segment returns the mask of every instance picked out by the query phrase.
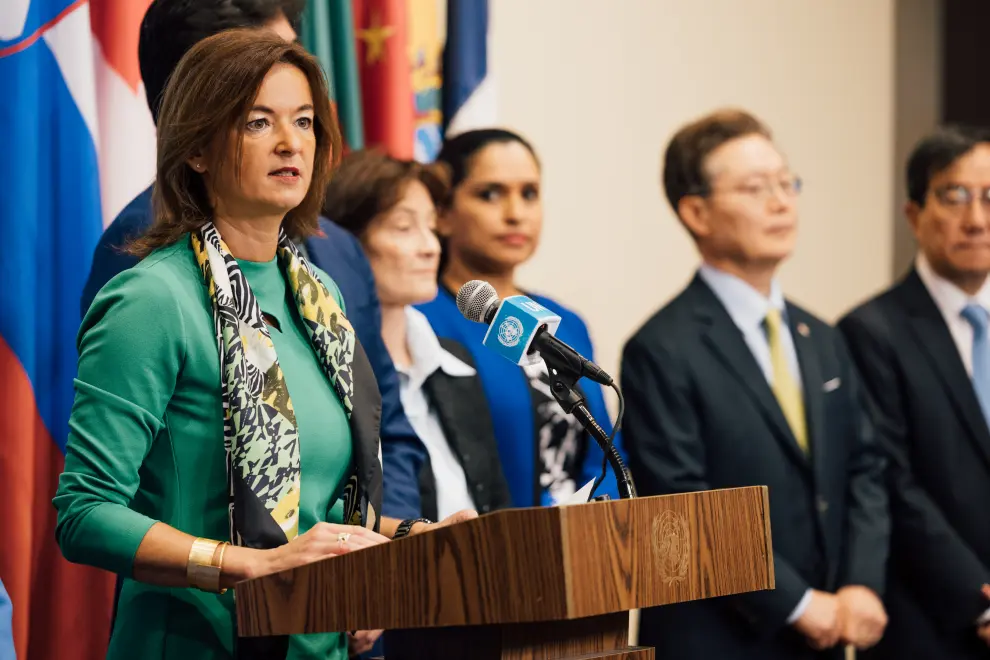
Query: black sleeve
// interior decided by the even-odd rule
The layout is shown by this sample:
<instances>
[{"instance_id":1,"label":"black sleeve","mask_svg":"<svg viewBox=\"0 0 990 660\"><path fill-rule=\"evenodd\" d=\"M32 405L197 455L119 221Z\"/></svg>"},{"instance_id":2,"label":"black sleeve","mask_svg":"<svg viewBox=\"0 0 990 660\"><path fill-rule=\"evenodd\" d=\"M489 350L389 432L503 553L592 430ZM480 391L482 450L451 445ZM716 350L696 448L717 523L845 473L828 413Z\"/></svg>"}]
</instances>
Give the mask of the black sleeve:
<instances>
[{"instance_id":1,"label":"black sleeve","mask_svg":"<svg viewBox=\"0 0 990 660\"><path fill-rule=\"evenodd\" d=\"M848 543L841 579L842 585L857 585L866 586L882 596L885 589L886 568L890 545L890 530L889 503L884 478L886 459L878 443L871 404L863 389L841 335L838 339L838 350L848 388L849 404L856 417L856 432L848 462L849 480L847 530Z\"/></svg>"}]
</instances>

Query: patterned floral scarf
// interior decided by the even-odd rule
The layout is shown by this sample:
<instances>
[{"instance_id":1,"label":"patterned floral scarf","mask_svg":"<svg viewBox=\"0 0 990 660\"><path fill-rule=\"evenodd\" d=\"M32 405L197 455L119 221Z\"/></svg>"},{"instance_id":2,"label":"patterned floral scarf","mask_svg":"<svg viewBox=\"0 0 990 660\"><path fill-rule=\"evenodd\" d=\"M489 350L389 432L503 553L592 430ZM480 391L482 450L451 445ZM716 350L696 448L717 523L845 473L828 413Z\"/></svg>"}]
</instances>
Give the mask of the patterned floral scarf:
<instances>
[{"instance_id":1,"label":"patterned floral scarf","mask_svg":"<svg viewBox=\"0 0 990 660\"><path fill-rule=\"evenodd\" d=\"M257 548L274 548L298 536L301 477L299 441L294 410L263 314L235 258L230 253L211 221L191 236L191 244L211 299L221 363L224 433L230 501L229 516L232 543ZM292 241L282 231L276 253L287 278L312 347L342 403L349 421L353 413L355 332L335 300ZM376 516L361 510L362 499L356 470L349 476L345 490L345 519L353 524L373 523Z\"/></svg>"}]
</instances>

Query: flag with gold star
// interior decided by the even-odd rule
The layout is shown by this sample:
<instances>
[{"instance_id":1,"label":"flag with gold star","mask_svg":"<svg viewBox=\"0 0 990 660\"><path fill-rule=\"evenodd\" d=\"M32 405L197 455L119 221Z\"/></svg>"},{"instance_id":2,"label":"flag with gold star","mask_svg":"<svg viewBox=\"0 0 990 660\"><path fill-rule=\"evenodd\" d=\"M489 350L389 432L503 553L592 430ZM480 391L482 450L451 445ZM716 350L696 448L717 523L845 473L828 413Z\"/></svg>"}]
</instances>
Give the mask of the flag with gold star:
<instances>
[{"instance_id":1,"label":"flag with gold star","mask_svg":"<svg viewBox=\"0 0 990 660\"><path fill-rule=\"evenodd\" d=\"M352 5L356 29L358 65L360 76L366 146L381 148L396 158L413 159L415 130L416 124L408 26L408 0L354 0Z\"/></svg>"}]
</instances>

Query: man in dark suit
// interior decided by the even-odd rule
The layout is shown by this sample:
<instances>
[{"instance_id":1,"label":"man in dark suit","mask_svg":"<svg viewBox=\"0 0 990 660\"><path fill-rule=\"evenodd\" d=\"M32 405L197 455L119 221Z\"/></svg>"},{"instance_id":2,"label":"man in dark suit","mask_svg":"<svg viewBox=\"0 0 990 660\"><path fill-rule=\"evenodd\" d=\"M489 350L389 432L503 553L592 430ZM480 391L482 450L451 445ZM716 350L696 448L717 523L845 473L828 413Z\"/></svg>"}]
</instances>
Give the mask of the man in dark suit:
<instances>
[{"instance_id":1,"label":"man in dark suit","mask_svg":"<svg viewBox=\"0 0 990 660\"><path fill-rule=\"evenodd\" d=\"M990 348L987 331L990 299L990 132L967 129L946 129L924 139L916 147L907 165L908 202L905 211L920 250L913 268L900 282L850 313L839 323L867 387L879 410L878 425L891 446L888 474L893 528L887 599L891 627L870 657L894 660L924 659L959 660L990 657L990 601L980 589L990 581L990 435Z\"/></svg>"},{"instance_id":2,"label":"man in dark suit","mask_svg":"<svg viewBox=\"0 0 990 660\"><path fill-rule=\"evenodd\" d=\"M666 197L695 241L704 262L689 287L649 320L626 344L622 362L622 385L627 405L624 426L632 471L641 495L649 495L755 485L768 485L776 581L776 590L680 604L643 611L640 634L643 644L656 646L660 657L762 660L841 657L840 642L866 648L880 638L887 619L881 601L889 530L882 482L883 462L875 444L852 362L837 331L784 299L774 274L793 248L797 223L795 201L801 186L763 124L744 112L726 110L705 117L681 129L667 146L663 176Z\"/></svg>"}]
</instances>

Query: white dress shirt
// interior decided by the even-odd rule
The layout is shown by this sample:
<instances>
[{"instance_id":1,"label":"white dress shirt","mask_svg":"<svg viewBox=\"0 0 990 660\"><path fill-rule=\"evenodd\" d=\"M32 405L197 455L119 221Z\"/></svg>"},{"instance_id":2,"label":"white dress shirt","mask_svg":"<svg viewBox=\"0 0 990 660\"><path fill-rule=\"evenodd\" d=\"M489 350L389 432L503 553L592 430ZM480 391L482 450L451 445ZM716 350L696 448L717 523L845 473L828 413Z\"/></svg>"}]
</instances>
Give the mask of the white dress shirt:
<instances>
[{"instance_id":1,"label":"white dress shirt","mask_svg":"<svg viewBox=\"0 0 990 660\"><path fill-rule=\"evenodd\" d=\"M923 255L919 254L916 260L916 269L920 278L940 311L950 332L968 374L972 377L972 347L974 335L972 325L962 317L962 311L967 305L976 304L990 311L990 280L972 297L954 284L936 273Z\"/></svg>"},{"instance_id":2,"label":"white dress shirt","mask_svg":"<svg viewBox=\"0 0 990 660\"><path fill-rule=\"evenodd\" d=\"M746 342L764 374L768 383L773 386L773 369L765 322L767 316L771 308L778 310L784 321L781 328L781 342L794 382L801 388L800 369L792 335L788 326L784 297L778 282L774 280L771 285L770 297L766 297L747 283L732 275L704 263L699 269L699 275L713 291L743 335Z\"/></svg>"},{"instance_id":3,"label":"white dress shirt","mask_svg":"<svg viewBox=\"0 0 990 660\"><path fill-rule=\"evenodd\" d=\"M771 355L765 325L765 320L771 308L778 310L784 321L781 325L781 342L794 382L801 388L800 368L792 336L787 321L785 301L777 279L772 280L769 298L765 296L743 280L704 263L699 269L699 275L715 294L741 332L750 350L761 368L768 383L773 386L773 373ZM811 590L808 589L787 619L787 623L791 624L801 617L811 600Z\"/></svg>"},{"instance_id":4,"label":"white dress shirt","mask_svg":"<svg viewBox=\"0 0 990 660\"><path fill-rule=\"evenodd\" d=\"M976 294L971 296L956 285L935 272L925 257L920 252L916 259L916 269L920 278L940 311L948 328L968 374L972 377L973 363L972 354L974 334L973 327L962 315L964 308L971 304L979 305L990 312L990 278ZM979 625L990 623L990 607L976 620Z\"/></svg>"},{"instance_id":5,"label":"white dress shirt","mask_svg":"<svg viewBox=\"0 0 990 660\"><path fill-rule=\"evenodd\" d=\"M400 398L406 415L414 430L426 447L430 458L437 489L437 511L440 520L458 511L475 508L462 467L446 438L436 411L430 404L423 387L427 379L439 369L450 377L469 377L477 374L474 369L443 349L427 318L422 313L408 305L405 309L407 342L413 363L408 367L401 367L396 363L400 384Z\"/></svg>"}]
</instances>

